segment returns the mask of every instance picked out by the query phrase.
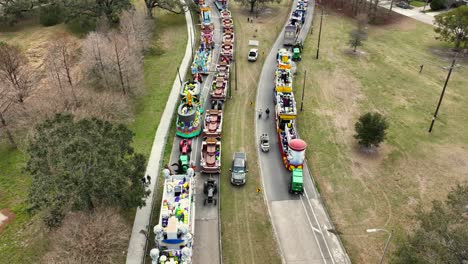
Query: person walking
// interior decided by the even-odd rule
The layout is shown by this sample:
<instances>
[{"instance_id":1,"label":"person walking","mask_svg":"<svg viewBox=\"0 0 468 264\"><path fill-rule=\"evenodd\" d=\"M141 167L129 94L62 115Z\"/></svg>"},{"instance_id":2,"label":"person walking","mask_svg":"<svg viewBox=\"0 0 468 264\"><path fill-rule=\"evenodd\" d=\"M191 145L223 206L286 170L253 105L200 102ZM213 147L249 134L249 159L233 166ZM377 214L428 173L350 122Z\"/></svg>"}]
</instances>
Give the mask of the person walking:
<instances>
[{"instance_id":1,"label":"person walking","mask_svg":"<svg viewBox=\"0 0 468 264\"><path fill-rule=\"evenodd\" d=\"M269 115L270 111L268 107L265 111L266 115L266 118L269 118Z\"/></svg>"},{"instance_id":2,"label":"person walking","mask_svg":"<svg viewBox=\"0 0 468 264\"><path fill-rule=\"evenodd\" d=\"M263 113L262 109L259 109L258 114L258 118L261 119L262 117L262 111Z\"/></svg>"},{"instance_id":3,"label":"person walking","mask_svg":"<svg viewBox=\"0 0 468 264\"><path fill-rule=\"evenodd\" d=\"M151 184L151 176L148 174L146 177L148 184Z\"/></svg>"}]
</instances>

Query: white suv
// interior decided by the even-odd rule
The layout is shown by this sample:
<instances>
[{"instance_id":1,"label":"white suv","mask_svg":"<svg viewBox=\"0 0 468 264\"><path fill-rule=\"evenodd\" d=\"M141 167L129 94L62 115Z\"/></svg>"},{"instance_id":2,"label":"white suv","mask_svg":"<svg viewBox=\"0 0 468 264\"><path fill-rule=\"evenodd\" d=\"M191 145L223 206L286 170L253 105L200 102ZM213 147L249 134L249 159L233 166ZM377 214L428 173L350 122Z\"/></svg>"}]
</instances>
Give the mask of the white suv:
<instances>
[{"instance_id":1,"label":"white suv","mask_svg":"<svg viewBox=\"0 0 468 264\"><path fill-rule=\"evenodd\" d=\"M248 61L256 61L258 57L258 49L250 49L250 50L248 54Z\"/></svg>"}]
</instances>

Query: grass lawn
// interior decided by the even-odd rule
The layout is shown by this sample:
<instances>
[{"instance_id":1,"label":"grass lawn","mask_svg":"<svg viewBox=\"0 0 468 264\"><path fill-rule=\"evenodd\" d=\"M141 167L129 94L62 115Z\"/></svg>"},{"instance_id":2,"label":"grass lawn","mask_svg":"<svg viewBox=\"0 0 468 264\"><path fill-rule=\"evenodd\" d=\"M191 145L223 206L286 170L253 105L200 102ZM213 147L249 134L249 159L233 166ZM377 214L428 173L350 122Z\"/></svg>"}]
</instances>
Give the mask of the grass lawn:
<instances>
[{"instance_id":1,"label":"grass lawn","mask_svg":"<svg viewBox=\"0 0 468 264\"><path fill-rule=\"evenodd\" d=\"M410 5L417 7L422 7L426 5L426 2L424 1L410 1Z\"/></svg>"},{"instance_id":2,"label":"grass lawn","mask_svg":"<svg viewBox=\"0 0 468 264\"><path fill-rule=\"evenodd\" d=\"M235 263L259 263L260 258L262 263L281 263L266 205L262 193L257 193L256 188L261 186L261 181L256 163L256 145L253 130L254 126L255 106L250 106L250 101L255 102L257 84L264 60L269 51L289 13L290 2L284 2L280 4L273 4L261 13L260 17L254 19L254 23L247 23L247 16L253 17L249 13L247 7L239 7L237 3L231 1L230 6L235 23L236 45L236 56L238 76L238 87L235 91L234 73L231 77L231 85L232 99L228 101L224 110L222 171L220 182L221 186L221 209L223 260L224 264ZM230 168L234 151L245 151L248 157L249 167L246 186L237 187L230 184ZM249 39L259 40L259 61L252 63L247 62L248 44ZM231 73L235 72L231 66Z\"/></svg>"},{"instance_id":3,"label":"grass lawn","mask_svg":"<svg viewBox=\"0 0 468 264\"><path fill-rule=\"evenodd\" d=\"M307 70L304 110L298 117L298 128L302 136L308 143L307 159L336 226L354 263L376 263L381 255L386 237L385 233L366 234L366 228L383 228L394 231L395 237L390 246L389 256L396 245L412 230L415 224L411 217L417 208L427 208L433 199L445 199L447 193L454 185L468 180L468 116L465 111L468 98L468 73L466 61L458 61L463 66L453 72L432 134L427 133L447 72L440 67L450 65L451 59L445 56L448 46L434 39L433 27L413 20L404 18L396 24L378 27L370 26L368 39L355 55L347 47L349 31L355 27L355 22L331 12L324 19L319 60L315 60L317 37L317 31L306 41L303 61L298 64L298 77L295 81L297 89L302 89L303 71ZM354 125L359 115L369 111L378 111L386 116L390 124L386 142L374 153L367 153L359 149L354 138ZM420 64L424 64L423 73L418 73ZM316 29L320 19L315 19Z\"/></svg>"},{"instance_id":4,"label":"grass lawn","mask_svg":"<svg viewBox=\"0 0 468 264\"><path fill-rule=\"evenodd\" d=\"M136 150L148 157L151 149L157 127L158 127L160 118L163 112L179 65L185 53L187 37L185 19L184 15L177 15L157 10L155 17L155 32L153 40L155 47L155 54L145 57L144 67L145 75L145 95L135 102L135 121L129 126L136 134L134 140L134 146Z\"/></svg>"}]
</instances>

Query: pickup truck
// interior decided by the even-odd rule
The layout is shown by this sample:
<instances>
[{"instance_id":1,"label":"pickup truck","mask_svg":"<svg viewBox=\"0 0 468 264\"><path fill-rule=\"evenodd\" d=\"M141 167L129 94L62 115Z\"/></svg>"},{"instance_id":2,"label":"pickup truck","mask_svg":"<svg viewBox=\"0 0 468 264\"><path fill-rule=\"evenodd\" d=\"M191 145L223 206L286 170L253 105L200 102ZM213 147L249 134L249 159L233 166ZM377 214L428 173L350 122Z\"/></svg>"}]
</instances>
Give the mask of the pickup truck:
<instances>
[{"instance_id":1,"label":"pickup truck","mask_svg":"<svg viewBox=\"0 0 468 264\"><path fill-rule=\"evenodd\" d=\"M245 184L246 180L246 173L248 172L247 168L247 164L246 153L242 152L235 152L233 158L232 165L230 169L231 173L231 183L235 185L241 185Z\"/></svg>"}]
</instances>

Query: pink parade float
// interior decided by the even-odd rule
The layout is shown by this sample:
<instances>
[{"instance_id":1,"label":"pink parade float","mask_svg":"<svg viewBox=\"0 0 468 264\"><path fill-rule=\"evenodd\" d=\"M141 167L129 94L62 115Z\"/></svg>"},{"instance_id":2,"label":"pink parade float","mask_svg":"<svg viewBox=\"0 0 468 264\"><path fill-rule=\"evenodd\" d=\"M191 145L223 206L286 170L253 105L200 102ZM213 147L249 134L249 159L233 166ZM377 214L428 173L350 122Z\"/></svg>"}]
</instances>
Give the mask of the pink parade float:
<instances>
[{"instance_id":1,"label":"pink parade float","mask_svg":"<svg viewBox=\"0 0 468 264\"><path fill-rule=\"evenodd\" d=\"M228 32L224 32L223 35L223 43L228 42L234 42L234 33Z\"/></svg>"},{"instance_id":2,"label":"pink parade float","mask_svg":"<svg viewBox=\"0 0 468 264\"><path fill-rule=\"evenodd\" d=\"M200 163L201 169L199 170L203 173L220 173L221 169L221 141L213 137L209 137L202 142L201 159Z\"/></svg>"},{"instance_id":3,"label":"pink parade float","mask_svg":"<svg viewBox=\"0 0 468 264\"><path fill-rule=\"evenodd\" d=\"M216 110L212 109L206 111L204 122L203 137L212 137L221 138L222 128L222 118L223 114L221 110Z\"/></svg>"},{"instance_id":4,"label":"pink parade float","mask_svg":"<svg viewBox=\"0 0 468 264\"><path fill-rule=\"evenodd\" d=\"M225 9L221 11L221 18L224 19L230 19L231 17L231 12L229 10Z\"/></svg>"},{"instance_id":5,"label":"pink parade float","mask_svg":"<svg viewBox=\"0 0 468 264\"><path fill-rule=\"evenodd\" d=\"M220 62L217 64L216 69L218 73L224 73L228 78L229 76L230 64L229 60L230 59L223 56L220 57Z\"/></svg>"},{"instance_id":6,"label":"pink parade float","mask_svg":"<svg viewBox=\"0 0 468 264\"><path fill-rule=\"evenodd\" d=\"M223 28L232 28L233 26L233 20L229 18L225 18L227 19L222 19L222 22Z\"/></svg>"},{"instance_id":7,"label":"pink parade float","mask_svg":"<svg viewBox=\"0 0 468 264\"><path fill-rule=\"evenodd\" d=\"M213 36L213 30L212 26L202 26L201 31L201 41L206 47L210 47L212 48L214 47Z\"/></svg>"},{"instance_id":8,"label":"pink parade float","mask_svg":"<svg viewBox=\"0 0 468 264\"><path fill-rule=\"evenodd\" d=\"M233 52L234 48L232 43L230 42L226 42L228 43L223 43L221 47L221 55L226 57L230 59L232 59L233 55Z\"/></svg>"},{"instance_id":9,"label":"pink parade float","mask_svg":"<svg viewBox=\"0 0 468 264\"><path fill-rule=\"evenodd\" d=\"M221 75L223 74L219 74L214 77L212 85L212 90L211 88L210 95L212 100L225 100L226 98L226 94L228 86L228 78L224 73L224 76Z\"/></svg>"}]
</instances>

